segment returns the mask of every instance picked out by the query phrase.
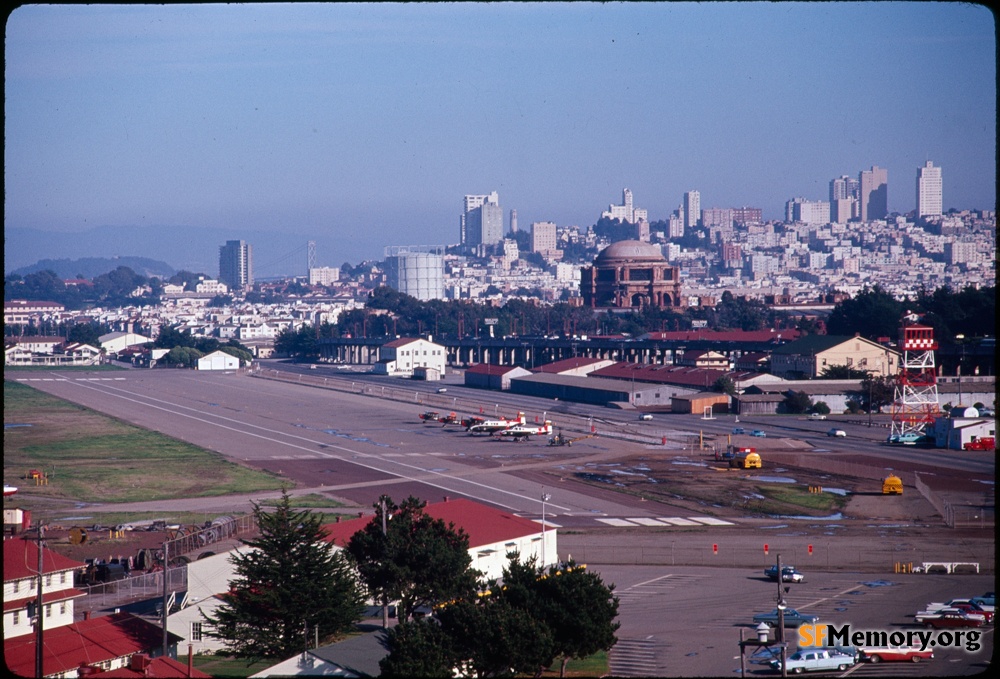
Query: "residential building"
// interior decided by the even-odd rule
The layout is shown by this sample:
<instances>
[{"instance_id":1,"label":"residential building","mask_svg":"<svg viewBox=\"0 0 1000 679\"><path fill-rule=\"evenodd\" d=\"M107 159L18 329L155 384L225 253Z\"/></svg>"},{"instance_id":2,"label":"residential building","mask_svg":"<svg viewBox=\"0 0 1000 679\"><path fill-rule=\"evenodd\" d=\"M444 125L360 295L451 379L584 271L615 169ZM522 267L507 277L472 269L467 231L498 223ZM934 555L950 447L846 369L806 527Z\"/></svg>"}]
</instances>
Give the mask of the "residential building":
<instances>
[{"instance_id":1,"label":"residential building","mask_svg":"<svg viewBox=\"0 0 1000 679\"><path fill-rule=\"evenodd\" d=\"M315 267L308 270L308 280L310 285L316 285L329 286L339 281L340 275L340 269L333 267Z\"/></svg>"},{"instance_id":2,"label":"residential building","mask_svg":"<svg viewBox=\"0 0 1000 679\"><path fill-rule=\"evenodd\" d=\"M734 215L732 209L724 208L706 208L701 211L701 220L703 228L713 228L732 229L734 222Z\"/></svg>"},{"instance_id":3,"label":"residential building","mask_svg":"<svg viewBox=\"0 0 1000 679\"><path fill-rule=\"evenodd\" d=\"M477 245L480 241L473 243L469 241L468 222L468 217L470 212L479 208L485 204L499 205L498 193L494 191L489 194L471 195L465 195L463 201L463 211L460 217L460 243L463 245ZM501 238L502 236L502 223L501 225Z\"/></svg>"},{"instance_id":4,"label":"residential building","mask_svg":"<svg viewBox=\"0 0 1000 679\"><path fill-rule=\"evenodd\" d=\"M700 197L700 192L693 190L685 193L683 197L683 203L684 225L685 232L698 226L698 222L701 216Z\"/></svg>"},{"instance_id":5,"label":"residential building","mask_svg":"<svg viewBox=\"0 0 1000 679\"><path fill-rule=\"evenodd\" d=\"M252 286L254 281L253 277L252 246L241 240L230 240L220 247L219 266L219 280L226 284L232 290L243 290Z\"/></svg>"},{"instance_id":6,"label":"residential building","mask_svg":"<svg viewBox=\"0 0 1000 679\"><path fill-rule=\"evenodd\" d=\"M465 216L466 245L474 248L478 246L491 246L500 243L503 239L503 209L498 203L486 202L481 205L469 211Z\"/></svg>"},{"instance_id":7,"label":"residential building","mask_svg":"<svg viewBox=\"0 0 1000 679\"><path fill-rule=\"evenodd\" d=\"M840 198L830 202L830 221L834 223L845 224L851 220L858 218L858 203L856 199L852 197Z\"/></svg>"},{"instance_id":8,"label":"residential building","mask_svg":"<svg viewBox=\"0 0 1000 679\"><path fill-rule=\"evenodd\" d=\"M958 240L953 240L944 243L943 247L945 263L951 266L976 263L980 260L978 253L976 243L972 241Z\"/></svg>"},{"instance_id":9,"label":"residential building","mask_svg":"<svg viewBox=\"0 0 1000 679\"><path fill-rule=\"evenodd\" d=\"M883 219L888 215L887 188L887 169L873 165L871 169L861 171L859 177L859 187L860 221L865 222Z\"/></svg>"},{"instance_id":10,"label":"residential building","mask_svg":"<svg viewBox=\"0 0 1000 679\"><path fill-rule=\"evenodd\" d=\"M11 300L4 302L4 325L27 325L47 317L57 316L66 310L62 304L46 301Z\"/></svg>"},{"instance_id":11,"label":"residential building","mask_svg":"<svg viewBox=\"0 0 1000 679\"><path fill-rule=\"evenodd\" d=\"M916 183L916 217L938 216L942 214L943 193L942 178L942 168L934 166L932 161L927 160L923 167L918 168Z\"/></svg>"},{"instance_id":12,"label":"residential building","mask_svg":"<svg viewBox=\"0 0 1000 679\"><path fill-rule=\"evenodd\" d=\"M98 338L101 347L107 354L116 354L123 351L129 347L146 344L153 341L152 338L129 332L113 332L101 336Z\"/></svg>"},{"instance_id":13,"label":"residential building","mask_svg":"<svg viewBox=\"0 0 1000 679\"><path fill-rule=\"evenodd\" d=\"M204 279L195 285L195 292L199 294L212 295L224 295L228 293L228 286L220 281L211 279Z\"/></svg>"},{"instance_id":14,"label":"residential building","mask_svg":"<svg viewBox=\"0 0 1000 679\"><path fill-rule=\"evenodd\" d=\"M763 221L761 208L743 206L743 207L732 209L732 218L735 225L740 226L744 226L748 224L758 224Z\"/></svg>"},{"instance_id":15,"label":"residential building","mask_svg":"<svg viewBox=\"0 0 1000 679\"><path fill-rule=\"evenodd\" d=\"M841 177L831 180L830 185L830 192L829 199L831 204L838 200L849 199L858 199L860 195L860 188L859 181L847 175L842 175Z\"/></svg>"},{"instance_id":16,"label":"residential building","mask_svg":"<svg viewBox=\"0 0 1000 679\"><path fill-rule=\"evenodd\" d=\"M39 546L29 539L11 538L3 541L3 566L4 593L3 634L5 639L30 634L34 629L32 619L36 613L35 608L38 592ZM63 556L43 546L41 552L42 571L43 627L46 633L55 628L71 624L74 618L74 600L85 595L83 591L74 588L74 574L83 569L86 565Z\"/></svg>"},{"instance_id":17,"label":"residential building","mask_svg":"<svg viewBox=\"0 0 1000 679\"><path fill-rule=\"evenodd\" d=\"M532 252L544 254L558 250L557 235L557 225L553 222L533 222L531 226L531 242Z\"/></svg>"},{"instance_id":18,"label":"residential building","mask_svg":"<svg viewBox=\"0 0 1000 679\"><path fill-rule=\"evenodd\" d=\"M609 209L601 214L601 218L616 219L622 222L627 222L635 225L641 221L647 221L647 210L633 207L633 195L630 189L624 187L623 192L623 201L622 205L609 204Z\"/></svg>"},{"instance_id":19,"label":"residential building","mask_svg":"<svg viewBox=\"0 0 1000 679\"><path fill-rule=\"evenodd\" d=\"M807 224L818 225L826 224L830 222L830 203L823 201L811 201L798 197L786 202L786 222L799 222Z\"/></svg>"},{"instance_id":20,"label":"residential building","mask_svg":"<svg viewBox=\"0 0 1000 679\"><path fill-rule=\"evenodd\" d=\"M900 356L898 352L859 336L808 335L795 341L776 347L771 353L771 371L773 375L787 379L814 379L822 376L828 368L841 367L868 372L877 378L897 375Z\"/></svg>"}]
</instances>

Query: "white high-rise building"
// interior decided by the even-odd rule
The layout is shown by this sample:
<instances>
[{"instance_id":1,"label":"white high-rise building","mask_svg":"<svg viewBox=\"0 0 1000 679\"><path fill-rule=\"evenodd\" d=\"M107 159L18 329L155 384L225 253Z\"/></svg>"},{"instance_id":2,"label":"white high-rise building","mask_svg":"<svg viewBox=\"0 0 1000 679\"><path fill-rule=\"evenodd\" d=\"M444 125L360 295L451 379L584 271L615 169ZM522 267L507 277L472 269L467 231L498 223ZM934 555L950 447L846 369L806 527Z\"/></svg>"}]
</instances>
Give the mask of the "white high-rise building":
<instances>
[{"instance_id":1,"label":"white high-rise building","mask_svg":"<svg viewBox=\"0 0 1000 679\"><path fill-rule=\"evenodd\" d=\"M534 222L531 226L531 238L532 252L546 254L553 252L557 249L557 225L553 222Z\"/></svg>"},{"instance_id":2,"label":"white high-rise building","mask_svg":"<svg viewBox=\"0 0 1000 679\"><path fill-rule=\"evenodd\" d=\"M693 190L685 193L683 197L684 217L684 225L685 231L697 227L699 221L701 216L700 199L700 193Z\"/></svg>"},{"instance_id":3,"label":"white high-rise building","mask_svg":"<svg viewBox=\"0 0 1000 679\"><path fill-rule=\"evenodd\" d=\"M637 224L641 221L647 220L647 209L635 208L633 204L633 195L631 189L623 188L623 205L618 205L610 204L608 210L602 213L601 218L617 219L621 222L627 222L633 224Z\"/></svg>"},{"instance_id":4,"label":"white high-rise building","mask_svg":"<svg viewBox=\"0 0 1000 679\"><path fill-rule=\"evenodd\" d=\"M463 201L463 211L460 217L460 244L467 244L467 216L471 211L480 207L487 202L495 205L499 204L498 192L494 191L489 194L473 195L465 195Z\"/></svg>"},{"instance_id":5,"label":"white high-rise building","mask_svg":"<svg viewBox=\"0 0 1000 679\"><path fill-rule=\"evenodd\" d=\"M916 184L916 212L918 218L928 216L940 216L943 211L943 191L941 167L935 167L932 161L926 161L925 166L918 168Z\"/></svg>"}]
</instances>

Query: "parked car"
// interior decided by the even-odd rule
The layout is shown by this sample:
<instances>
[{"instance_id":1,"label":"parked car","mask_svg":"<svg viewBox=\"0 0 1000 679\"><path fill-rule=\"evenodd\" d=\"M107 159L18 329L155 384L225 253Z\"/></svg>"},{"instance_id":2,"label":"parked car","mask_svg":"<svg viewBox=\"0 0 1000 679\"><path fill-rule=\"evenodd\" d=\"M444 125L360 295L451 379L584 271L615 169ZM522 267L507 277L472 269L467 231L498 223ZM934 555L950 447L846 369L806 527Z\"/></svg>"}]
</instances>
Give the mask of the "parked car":
<instances>
[{"instance_id":1,"label":"parked car","mask_svg":"<svg viewBox=\"0 0 1000 679\"><path fill-rule=\"evenodd\" d=\"M645 421L649 421L653 419L653 415L649 413L644 413L639 416L639 420Z\"/></svg>"},{"instance_id":2,"label":"parked car","mask_svg":"<svg viewBox=\"0 0 1000 679\"><path fill-rule=\"evenodd\" d=\"M799 583L804 582L805 576L800 572L796 570L794 566L782 566L782 582L788 582ZM777 581L777 565L771 566L764 570L764 574L772 580Z\"/></svg>"},{"instance_id":3,"label":"parked car","mask_svg":"<svg viewBox=\"0 0 1000 679\"><path fill-rule=\"evenodd\" d=\"M826 415L819 413L811 413L808 417L808 419L813 420L821 421L827 419Z\"/></svg>"},{"instance_id":4,"label":"parked car","mask_svg":"<svg viewBox=\"0 0 1000 679\"><path fill-rule=\"evenodd\" d=\"M914 619L919 623L925 624L930 620L939 618L945 615L964 615L970 618L980 620L985 623L987 621L985 613L980 611L971 611L960 608L963 604L937 609L928 609L915 614Z\"/></svg>"},{"instance_id":5,"label":"parked car","mask_svg":"<svg viewBox=\"0 0 1000 679\"><path fill-rule=\"evenodd\" d=\"M847 435L845 430L834 428L827 431L827 436L832 437L846 437Z\"/></svg>"},{"instance_id":6,"label":"parked car","mask_svg":"<svg viewBox=\"0 0 1000 679\"><path fill-rule=\"evenodd\" d=\"M737 427L732 430L732 434L737 435L741 435L746 434L746 432L744 428L740 427Z\"/></svg>"},{"instance_id":7,"label":"parked car","mask_svg":"<svg viewBox=\"0 0 1000 679\"><path fill-rule=\"evenodd\" d=\"M820 620L818 616L803 614L792 608L786 608L784 612L784 627L797 627L807 624L814 624ZM771 612L767 613L758 614L753 617L754 624L758 624L762 622L772 627L777 627L778 623L778 609L774 608Z\"/></svg>"},{"instance_id":8,"label":"parked car","mask_svg":"<svg viewBox=\"0 0 1000 679\"><path fill-rule=\"evenodd\" d=\"M993 592L988 592L983 595L971 598L970 601L975 604L986 610L995 609L995 596Z\"/></svg>"},{"instance_id":9,"label":"parked car","mask_svg":"<svg viewBox=\"0 0 1000 679\"><path fill-rule=\"evenodd\" d=\"M766 437L766 433L764 431L755 429L751 431L750 435L754 437Z\"/></svg>"},{"instance_id":10,"label":"parked car","mask_svg":"<svg viewBox=\"0 0 1000 679\"><path fill-rule=\"evenodd\" d=\"M929 647L922 651L919 646L873 646L871 647L859 647L859 653L861 658L872 663L900 661L907 661L916 663L925 660L934 659L933 650Z\"/></svg>"},{"instance_id":11,"label":"parked car","mask_svg":"<svg viewBox=\"0 0 1000 679\"><path fill-rule=\"evenodd\" d=\"M436 390L436 393L441 394L443 394L447 392L447 388L443 387L441 387Z\"/></svg>"},{"instance_id":12,"label":"parked car","mask_svg":"<svg viewBox=\"0 0 1000 679\"><path fill-rule=\"evenodd\" d=\"M855 665L855 658L849 655L842 654L830 649L800 649L786 659L785 666L787 671L798 674L804 671L844 671L850 666ZM770 662L772 669L780 671L782 662L778 659Z\"/></svg>"},{"instance_id":13,"label":"parked car","mask_svg":"<svg viewBox=\"0 0 1000 679\"><path fill-rule=\"evenodd\" d=\"M937 629L950 628L976 628L985 625L985 619L981 617L973 617L957 610L956 612L946 612L936 617L931 617L924 622L925 626Z\"/></svg>"}]
</instances>

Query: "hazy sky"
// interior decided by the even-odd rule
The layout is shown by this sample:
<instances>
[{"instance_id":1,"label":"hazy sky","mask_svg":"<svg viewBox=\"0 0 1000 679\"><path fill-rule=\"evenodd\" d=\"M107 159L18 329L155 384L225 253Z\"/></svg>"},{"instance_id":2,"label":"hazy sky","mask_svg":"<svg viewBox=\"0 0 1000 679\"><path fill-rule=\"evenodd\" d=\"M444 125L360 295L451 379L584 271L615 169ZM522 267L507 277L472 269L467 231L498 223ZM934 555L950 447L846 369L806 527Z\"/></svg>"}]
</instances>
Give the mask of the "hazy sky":
<instances>
[{"instance_id":1,"label":"hazy sky","mask_svg":"<svg viewBox=\"0 0 1000 679\"><path fill-rule=\"evenodd\" d=\"M791 197L827 200L830 179L877 165L888 168L890 211L914 209L916 170L928 159L943 167L945 207L994 209L996 200L996 62L994 17L984 6L955 3L474 3L104 6L24 6L10 14L5 31L5 226L74 232L102 225L176 225L270 230L342 239L332 262L381 257L383 245L456 243L463 195L498 191L506 215L514 207L522 230L535 220L589 226L628 186L651 220L666 219L688 189L700 190L702 207L756 206L776 220Z\"/></svg>"}]
</instances>

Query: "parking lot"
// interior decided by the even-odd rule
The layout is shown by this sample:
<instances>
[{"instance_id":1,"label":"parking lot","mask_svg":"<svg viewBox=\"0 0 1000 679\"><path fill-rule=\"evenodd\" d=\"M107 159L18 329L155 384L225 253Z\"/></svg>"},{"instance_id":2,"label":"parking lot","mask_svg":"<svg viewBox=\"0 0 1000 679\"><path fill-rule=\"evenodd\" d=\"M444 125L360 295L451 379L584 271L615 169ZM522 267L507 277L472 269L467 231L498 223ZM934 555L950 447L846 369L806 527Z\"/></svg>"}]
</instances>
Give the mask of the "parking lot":
<instances>
[{"instance_id":1,"label":"parking lot","mask_svg":"<svg viewBox=\"0 0 1000 679\"><path fill-rule=\"evenodd\" d=\"M753 615L775 608L778 584L765 578L762 572L749 569L594 565L590 568L615 585L621 604L619 644L612 656L613 675L650 676L733 676L739 672L739 644L741 628L748 639L754 637ZM931 602L981 594L994 589L994 578L987 575L936 575L916 574L883 576L849 572L827 573L805 571L806 582L788 586L786 601L790 607L819 617L821 623L849 624L856 630L897 630L918 629L911 616ZM982 673L993 654L993 625L982 628L982 650L973 654L959 649L935 650L935 659L925 663L860 663L842 674L856 676L958 676ZM769 667L747 663L748 675L774 675ZM794 645L797 633L789 628L787 638Z\"/></svg>"}]
</instances>

